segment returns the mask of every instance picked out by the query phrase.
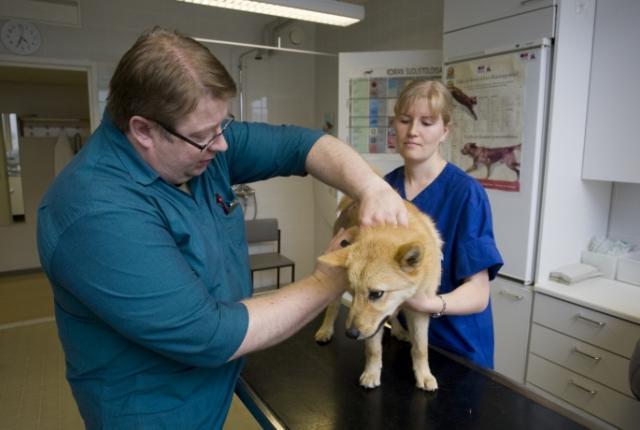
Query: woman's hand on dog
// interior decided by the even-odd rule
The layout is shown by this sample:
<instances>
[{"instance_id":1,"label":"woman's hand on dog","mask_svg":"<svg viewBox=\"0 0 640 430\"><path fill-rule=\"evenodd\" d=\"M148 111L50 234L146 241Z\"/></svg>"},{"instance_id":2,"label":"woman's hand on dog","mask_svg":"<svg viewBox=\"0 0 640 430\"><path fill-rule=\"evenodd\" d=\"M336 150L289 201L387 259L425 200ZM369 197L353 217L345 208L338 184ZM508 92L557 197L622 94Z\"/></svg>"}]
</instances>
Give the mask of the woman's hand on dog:
<instances>
[{"instance_id":1,"label":"woman's hand on dog","mask_svg":"<svg viewBox=\"0 0 640 430\"><path fill-rule=\"evenodd\" d=\"M429 296L423 292L420 291L405 301L404 305L411 309L415 311L429 314L433 314L439 312L442 307L442 303L441 299L436 296Z\"/></svg>"}]
</instances>

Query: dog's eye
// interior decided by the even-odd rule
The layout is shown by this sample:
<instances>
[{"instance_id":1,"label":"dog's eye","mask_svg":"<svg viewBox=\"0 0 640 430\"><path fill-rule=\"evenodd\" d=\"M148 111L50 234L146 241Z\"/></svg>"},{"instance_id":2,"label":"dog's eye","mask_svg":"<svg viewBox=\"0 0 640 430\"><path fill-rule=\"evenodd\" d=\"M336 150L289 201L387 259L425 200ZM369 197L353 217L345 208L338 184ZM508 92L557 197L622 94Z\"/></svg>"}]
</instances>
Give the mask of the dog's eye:
<instances>
[{"instance_id":1,"label":"dog's eye","mask_svg":"<svg viewBox=\"0 0 640 430\"><path fill-rule=\"evenodd\" d=\"M383 296L384 292L385 291L375 290L371 290L368 297L369 299L374 301L379 299Z\"/></svg>"}]
</instances>

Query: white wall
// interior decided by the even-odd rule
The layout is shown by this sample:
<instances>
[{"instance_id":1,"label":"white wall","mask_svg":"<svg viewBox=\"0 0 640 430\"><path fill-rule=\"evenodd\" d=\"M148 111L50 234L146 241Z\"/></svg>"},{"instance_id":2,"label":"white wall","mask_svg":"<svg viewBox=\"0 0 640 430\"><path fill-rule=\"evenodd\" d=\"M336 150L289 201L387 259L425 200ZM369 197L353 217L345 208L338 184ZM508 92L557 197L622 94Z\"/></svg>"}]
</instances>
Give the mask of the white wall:
<instances>
[{"instance_id":1,"label":"white wall","mask_svg":"<svg viewBox=\"0 0 640 430\"><path fill-rule=\"evenodd\" d=\"M614 185L609 223L608 236L614 239L620 239L628 241L640 247L640 184L618 183Z\"/></svg>"},{"instance_id":2,"label":"white wall","mask_svg":"<svg viewBox=\"0 0 640 430\"><path fill-rule=\"evenodd\" d=\"M292 124L321 129L321 121L316 117L313 102L315 87L315 56L278 51L262 52L260 60L255 59L256 51L245 51L242 63L243 72L244 118L249 121L264 121L274 124ZM315 215L311 190L312 185L311 178L290 177L276 179L250 184L256 191L259 218L278 218L281 231L282 253L296 262L296 278L299 279L312 271L315 262L313 228L315 221ZM315 25L296 23L296 27L304 36L303 45L295 48L308 50L313 48ZM254 283L256 287L275 285L275 271L263 271L255 274ZM280 282L289 282L289 269L283 269ZM285 35L291 26L286 26L281 33ZM282 46L291 46L284 38ZM248 216L253 216L253 209L247 211Z\"/></svg>"}]
</instances>

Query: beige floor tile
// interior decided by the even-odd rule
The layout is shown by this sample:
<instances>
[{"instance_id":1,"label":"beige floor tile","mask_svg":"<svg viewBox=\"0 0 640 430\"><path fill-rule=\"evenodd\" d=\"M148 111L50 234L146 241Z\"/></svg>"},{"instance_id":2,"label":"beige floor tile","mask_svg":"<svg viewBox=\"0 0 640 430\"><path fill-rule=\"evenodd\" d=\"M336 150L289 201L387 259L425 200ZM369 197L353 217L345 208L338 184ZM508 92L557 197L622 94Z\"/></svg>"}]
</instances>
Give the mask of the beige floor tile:
<instances>
[{"instance_id":1,"label":"beige floor tile","mask_svg":"<svg viewBox=\"0 0 640 430\"><path fill-rule=\"evenodd\" d=\"M48 281L42 272L38 272L25 274L6 276L0 275L0 325L15 322L53 316L53 306L52 293Z\"/></svg>"},{"instance_id":2,"label":"beige floor tile","mask_svg":"<svg viewBox=\"0 0 640 430\"><path fill-rule=\"evenodd\" d=\"M0 330L0 378L4 383L0 385L0 430L79 430L84 428L82 421L64 376L64 358L58 339L54 321Z\"/></svg>"}]
</instances>

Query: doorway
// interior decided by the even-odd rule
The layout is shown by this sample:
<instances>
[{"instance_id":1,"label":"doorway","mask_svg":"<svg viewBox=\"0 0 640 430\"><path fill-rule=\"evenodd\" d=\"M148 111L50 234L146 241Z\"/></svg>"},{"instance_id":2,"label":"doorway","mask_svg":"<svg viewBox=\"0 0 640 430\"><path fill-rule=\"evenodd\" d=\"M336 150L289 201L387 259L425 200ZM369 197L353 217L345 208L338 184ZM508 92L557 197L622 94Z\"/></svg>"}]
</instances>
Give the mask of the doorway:
<instances>
[{"instance_id":1,"label":"doorway","mask_svg":"<svg viewBox=\"0 0 640 430\"><path fill-rule=\"evenodd\" d=\"M35 238L35 216L39 202L55 175L54 162L54 150L57 140L62 134L83 139L98 125L97 81L95 64L87 62L70 62L30 58L0 57L0 113L14 114L15 141L12 140L12 132L2 133L3 142L0 160L0 213L0 242L11 245L0 249L0 272L27 270L39 267ZM11 165L7 166L7 155Z\"/></svg>"}]
</instances>

